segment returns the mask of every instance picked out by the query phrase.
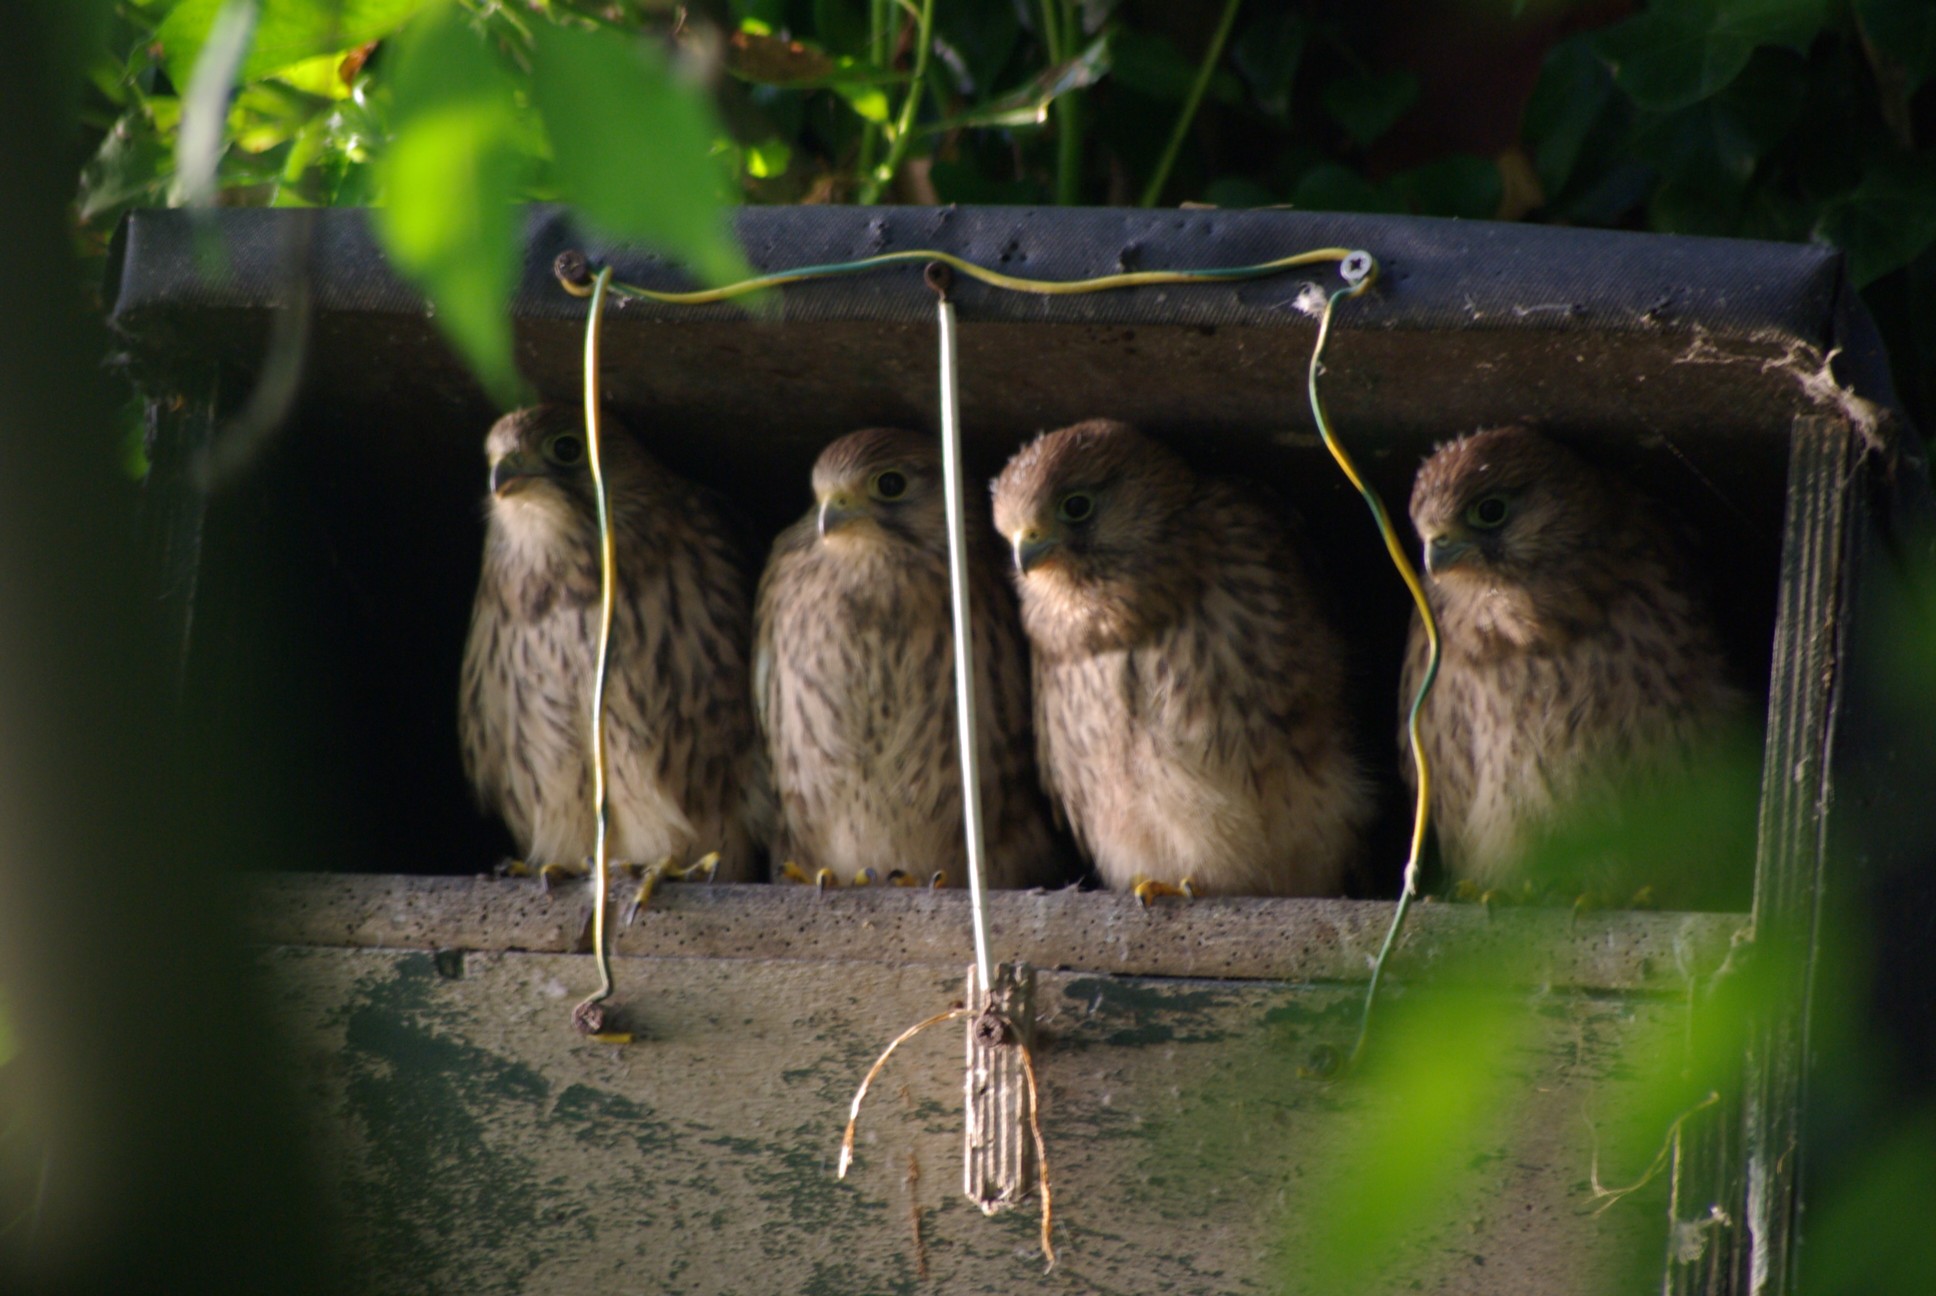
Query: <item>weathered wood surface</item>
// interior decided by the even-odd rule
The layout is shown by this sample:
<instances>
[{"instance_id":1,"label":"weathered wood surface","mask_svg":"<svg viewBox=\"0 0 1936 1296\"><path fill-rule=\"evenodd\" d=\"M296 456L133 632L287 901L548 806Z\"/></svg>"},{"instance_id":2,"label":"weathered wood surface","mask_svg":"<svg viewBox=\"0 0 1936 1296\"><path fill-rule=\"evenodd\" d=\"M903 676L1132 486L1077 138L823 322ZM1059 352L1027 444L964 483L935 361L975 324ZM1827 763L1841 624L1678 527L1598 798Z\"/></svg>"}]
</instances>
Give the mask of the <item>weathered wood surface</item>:
<instances>
[{"instance_id":1,"label":"weathered wood surface","mask_svg":"<svg viewBox=\"0 0 1936 1296\"><path fill-rule=\"evenodd\" d=\"M1359 901L1233 898L1159 903L1146 910L1128 895L1068 891L990 893L991 959L1115 974L1299 981L1363 981L1388 927L1391 904ZM973 956L966 892L872 887L819 892L796 886L667 885L631 928L618 928L614 948L621 956L849 961L958 970ZM254 878L253 933L264 944L581 953L589 950L589 888L573 883L547 893L531 882L483 878L304 874ZM1514 968L1517 983L1607 991L1681 991L1687 980L1720 964L1745 921L1742 915L1605 911L1572 915L1563 910L1425 904L1414 907L1396 954L1396 972L1433 967L1453 953L1482 956L1489 968Z\"/></svg>"},{"instance_id":2,"label":"weathered wood surface","mask_svg":"<svg viewBox=\"0 0 1936 1296\"><path fill-rule=\"evenodd\" d=\"M832 962L626 957L616 961L621 999L641 1042L619 1047L590 1042L565 1027L569 1006L595 979L586 955L280 946L263 952L340 1199L349 1256L366 1293L733 1293L1296 1292L1316 1233L1350 1200L1331 1172L1397 1115L1386 1092L1352 1078L1313 1078L1312 1059L1350 1045L1359 987L1164 980L1049 971L1038 975L1039 1059L1060 1265L1043 1276L1036 1203L986 1219L961 1194L961 1027L938 1028L897 1052L864 1111L856 1166L846 1183L833 1178L840 1133L855 1084L888 1038L960 996L959 970ZM1660 1182L1596 1216L1587 1194L1595 1115L1603 1138L1630 1078L1632 1043L1678 1030L1686 1006L1671 996L1607 996L1535 988L1507 995L1522 1033L1495 1058L1503 1100L1472 1121L1471 1190L1406 1218L1400 1257L1422 1267L1396 1290L1575 1294L1605 1289L1623 1253L1659 1257L1666 1219ZM1602 1166L1607 1182L1639 1173L1633 1164Z\"/></svg>"}]
</instances>

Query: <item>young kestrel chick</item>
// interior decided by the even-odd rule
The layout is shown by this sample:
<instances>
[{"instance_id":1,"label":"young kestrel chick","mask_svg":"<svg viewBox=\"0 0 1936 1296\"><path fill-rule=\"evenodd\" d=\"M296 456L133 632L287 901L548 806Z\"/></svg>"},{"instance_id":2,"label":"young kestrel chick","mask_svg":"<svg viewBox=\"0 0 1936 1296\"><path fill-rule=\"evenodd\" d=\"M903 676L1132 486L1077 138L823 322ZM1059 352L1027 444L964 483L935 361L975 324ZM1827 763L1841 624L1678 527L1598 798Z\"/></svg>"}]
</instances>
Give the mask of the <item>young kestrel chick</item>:
<instances>
[{"instance_id":1,"label":"young kestrel chick","mask_svg":"<svg viewBox=\"0 0 1936 1296\"><path fill-rule=\"evenodd\" d=\"M1475 433L1437 449L1418 472L1409 510L1424 547L1428 595L1443 638L1443 665L1420 720L1423 742L1433 768L1433 813L1449 877L1490 889L1523 878L1526 851L1562 808L1580 807L1634 777L1683 769L1693 753L1743 712L1746 699L1730 685L1717 632L1668 526L1632 488L1529 427L1509 426ZM1401 696L1401 756L1408 779L1412 773L1402 725L1427 659L1423 629L1414 617Z\"/></svg>"},{"instance_id":2,"label":"young kestrel chick","mask_svg":"<svg viewBox=\"0 0 1936 1296\"><path fill-rule=\"evenodd\" d=\"M602 447L616 546L616 597L606 694L611 859L637 863L686 862L716 850L723 880L752 880L763 785L748 689L749 582L739 549L713 499L651 458L628 431L607 418ZM575 407L541 406L506 415L489 432L490 493L483 563L462 671L459 726L466 770L484 805L500 813L530 865L579 866L594 850L595 820L591 758L592 695L601 584L597 511L581 411Z\"/></svg>"},{"instance_id":3,"label":"young kestrel chick","mask_svg":"<svg viewBox=\"0 0 1936 1296\"><path fill-rule=\"evenodd\" d=\"M1336 895L1373 809L1369 782L1353 751L1344 697L1343 645L1318 605L1311 581L1277 517L1233 484L1196 476L1179 457L1121 422L1092 420L1039 437L1015 456L994 485L995 523L1013 549L1023 622L1032 646L1039 755L1047 787L1109 886L1128 890L1139 878L1211 894Z\"/></svg>"},{"instance_id":4,"label":"young kestrel chick","mask_svg":"<svg viewBox=\"0 0 1936 1296\"><path fill-rule=\"evenodd\" d=\"M931 439L892 429L869 429L837 439L820 455L812 475L816 505L777 539L757 595L755 690L780 806L772 860L849 883L864 868L883 876L898 867L923 878L940 869L956 886L966 882L966 860L957 731L946 515L940 454ZM1058 881L1052 834L1033 768L1026 666L1014 602L999 573L999 552L988 540L984 504L970 498L971 588L986 882L999 888Z\"/></svg>"}]
</instances>

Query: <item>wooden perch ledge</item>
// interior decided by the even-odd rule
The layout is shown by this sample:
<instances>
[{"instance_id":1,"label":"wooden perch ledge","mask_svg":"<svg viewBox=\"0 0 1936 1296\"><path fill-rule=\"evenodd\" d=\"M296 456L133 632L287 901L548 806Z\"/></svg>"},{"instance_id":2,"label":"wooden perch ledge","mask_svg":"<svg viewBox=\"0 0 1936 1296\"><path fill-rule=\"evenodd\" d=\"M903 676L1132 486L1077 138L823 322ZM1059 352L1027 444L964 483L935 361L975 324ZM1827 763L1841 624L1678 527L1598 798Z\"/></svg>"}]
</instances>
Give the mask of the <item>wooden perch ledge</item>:
<instances>
[{"instance_id":1,"label":"wooden perch ledge","mask_svg":"<svg viewBox=\"0 0 1936 1296\"><path fill-rule=\"evenodd\" d=\"M1363 981L1392 915L1389 902L1239 898L1163 901L1146 910L1128 895L1066 891L990 893L991 955L998 961L1124 975L1330 982ZM764 959L897 964L958 970L971 951L967 892L873 887L827 891L780 885L668 885L655 892L650 910L614 938L618 957ZM582 952L589 950L589 890L581 883L543 893L535 883L481 877L293 874L252 878L251 935L265 945ZM1426 904L1414 909L1398 947L1396 976L1467 954L1494 974L1511 967L1514 982L1558 988L1674 993L1721 965L1746 916L1708 913L1596 912Z\"/></svg>"}]
</instances>

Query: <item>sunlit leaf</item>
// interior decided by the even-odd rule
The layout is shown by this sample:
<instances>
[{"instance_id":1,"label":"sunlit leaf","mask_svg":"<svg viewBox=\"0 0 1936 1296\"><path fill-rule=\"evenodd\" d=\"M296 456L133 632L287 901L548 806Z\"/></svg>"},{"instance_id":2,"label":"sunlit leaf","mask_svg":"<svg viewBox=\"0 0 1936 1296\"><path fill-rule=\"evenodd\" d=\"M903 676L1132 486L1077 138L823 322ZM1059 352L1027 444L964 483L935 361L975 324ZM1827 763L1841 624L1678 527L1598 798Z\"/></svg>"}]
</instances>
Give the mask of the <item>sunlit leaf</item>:
<instances>
[{"instance_id":1,"label":"sunlit leaf","mask_svg":"<svg viewBox=\"0 0 1936 1296\"><path fill-rule=\"evenodd\" d=\"M438 324L501 403L513 403L519 394L506 306L518 272L520 228L511 202L524 164L510 86L491 52L454 7L429 15L402 35L394 77L396 122L383 169L386 203L374 213L377 231L393 263L421 286L433 304Z\"/></svg>"},{"instance_id":2,"label":"sunlit leaf","mask_svg":"<svg viewBox=\"0 0 1936 1296\"><path fill-rule=\"evenodd\" d=\"M1325 86L1323 97L1326 110L1359 146L1369 145L1385 134L1417 99L1419 91L1418 78L1407 72L1339 77Z\"/></svg>"},{"instance_id":3,"label":"sunlit leaf","mask_svg":"<svg viewBox=\"0 0 1936 1296\"><path fill-rule=\"evenodd\" d=\"M1642 107L1667 112L1696 103L1728 85L1744 69L1757 46L1777 45L1803 52L1824 23L1828 0L1658 0L1645 11L1595 36L1593 45L1612 68L1618 84Z\"/></svg>"},{"instance_id":4,"label":"sunlit leaf","mask_svg":"<svg viewBox=\"0 0 1936 1296\"><path fill-rule=\"evenodd\" d=\"M778 138L747 146L744 151L744 162L748 173L756 178L765 179L777 177L785 173L791 161L792 151L783 141Z\"/></svg>"},{"instance_id":5,"label":"sunlit leaf","mask_svg":"<svg viewBox=\"0 0 1936 1296\"><path fill-rule=\"evenodd\" d=\"M318 55L347 50L395 31L432 0L261 0L253 44L238 71L239 80L254 80ZM178 86L185 86L224 0L181 0L157 30L170 76Z\"/></svg>"},{"instance_id":6,"label":"sunlit leaf","mask_svg":"<svg viewBox=\"0 0 1936 1296\"><path fill-rule=\"evenodd\" d=\"M607 29L587 30L541 25L534 30L533 95L550 137L559 181L567 200L591 223L607 232L645 239L686 264L703 278L716 283L747 277L746 265L730 234L725 201L732 180L713 153L713 140L726 135L701 88L678 77L660 46Z\"/></svg>"}]
</instances>

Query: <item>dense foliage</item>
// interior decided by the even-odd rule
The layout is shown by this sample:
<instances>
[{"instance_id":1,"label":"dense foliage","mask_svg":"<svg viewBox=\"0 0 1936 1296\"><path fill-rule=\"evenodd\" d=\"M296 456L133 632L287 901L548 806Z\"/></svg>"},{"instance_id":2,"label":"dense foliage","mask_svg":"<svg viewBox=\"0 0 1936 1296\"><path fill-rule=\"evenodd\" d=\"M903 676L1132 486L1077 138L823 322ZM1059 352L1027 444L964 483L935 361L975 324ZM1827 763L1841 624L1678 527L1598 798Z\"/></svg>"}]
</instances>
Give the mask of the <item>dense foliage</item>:
<instances>
[{"instance_id":1,"label":"dense foliage","mask_svg":"<svg viewBox=\"0 0 1936 1296\"><path fill-rule=\"evenodd\" d=\"M1273 0L1176 7L1139 0L716 0L687 7L653 0L119 0L111 37L94 62L91 120L99 145L80 178L79 218L98 242L126 206L143 203L380 204L391 255L425 282L453 333L500 392L510 390L508 334L498 309L512 270L507 199L567 198L607 228L660 241L715 279L736 273L737 256L720 235L719 206L734 202L1204 203L1388 211L1836 243L1884 327L1912 410L1928 415L1936 356L1936 91L1936 8L1918 0L1474 0L1437 6Z\"/></svg>"}]
</instances>

